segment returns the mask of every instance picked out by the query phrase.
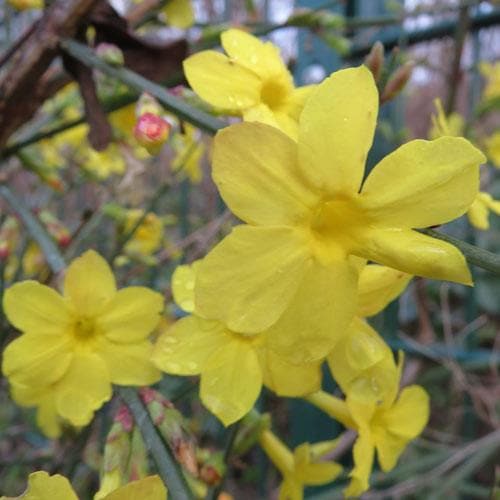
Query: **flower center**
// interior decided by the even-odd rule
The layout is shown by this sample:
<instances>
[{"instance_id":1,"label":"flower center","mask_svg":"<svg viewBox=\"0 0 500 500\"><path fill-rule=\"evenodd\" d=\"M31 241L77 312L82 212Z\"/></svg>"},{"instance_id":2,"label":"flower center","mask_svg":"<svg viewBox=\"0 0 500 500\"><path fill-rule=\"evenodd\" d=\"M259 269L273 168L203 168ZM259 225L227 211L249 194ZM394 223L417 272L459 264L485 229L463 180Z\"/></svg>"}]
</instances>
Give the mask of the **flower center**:
<instances>
[{"instance_id":1,"label":"flower center","mask_svg":"<svg viewBox=\"0 0 500 500\"><path fill-rule=\"evenodd\" d=\"M261 101L265 104L270 108L274 110L280 107L285 101L289 93L289 89L282 81L276 80L268 80L263 83L261 90Z\"/></svg>"},{"instance_id":2,"label":"flower center","mask_svg":"<svg viewBox=\"0 0 500 500\"><path fill-rule=\"evenodd\" d=\"M94 336L96 332L95 323L93 319L85 317L79 317L74 324L74 333L75 337L79 340L89 340Z\"/></svg>"}]
</instances>

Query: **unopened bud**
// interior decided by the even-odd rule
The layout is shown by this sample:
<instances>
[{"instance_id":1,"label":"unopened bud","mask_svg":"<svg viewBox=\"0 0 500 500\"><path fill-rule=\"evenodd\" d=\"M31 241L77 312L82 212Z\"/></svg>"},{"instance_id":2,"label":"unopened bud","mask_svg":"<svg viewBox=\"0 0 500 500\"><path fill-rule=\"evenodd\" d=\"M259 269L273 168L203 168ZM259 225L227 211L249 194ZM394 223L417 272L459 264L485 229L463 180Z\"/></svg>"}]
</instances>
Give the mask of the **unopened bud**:
<instances>
[{"instance_id":1,"label":"unopened bud","mask_svg":"<svg viewBox=\"0 0 500 500\"><path fill-rule=\"evenodd\" d=\"M327 31L320 33L321 38L327 43L330 47L341 55L346 55L350 48L351 43L348 39L340 35Z\"/></svg>"},{"instance_id":2,"label":"unopened bud","mask_svg":"<svg viewBox=\"0 0 500 500\"><path fill-rule=\"evenodd\" d=\"M0 244L0 261L4 261L9 257L10 253L10 251L8 243L5 241L1 241Z\"/></svg>"},{"instance_id":3,"label":"unopened bud","mask_svg":"<svg viewBox=\"0 0 500 500\"><path fill-rule=\"evenodd\" d=\"M200 479L210 486L214 486L220 483L221 480L225 473L226 467L224 460L224 454L221 452L214 453L210 453L210 454L206 462L202 464L199 474Z\"/></svg>"},{"instance_id":4,"label":"unopened bud","mask_svg":"<svg viewBox=\"0 0 500 500\"><path fill-rule=\"evenodd\" d=\"M398 95L403 89L409 80L411 76L415 63L412 61L408 61L400 67L392 74L387 83L381 95L380 100L381 103L384 103L392 99Z\"/></svg>"},{"instance_id":5,"label":"unopened bud","mask_svg":"<svg viewBox=\"0 0 500 500\"><path fill-rule=\"evenodd\" d=\"M151 113L155 115L160 115L163 113L163 109L155 97L150 94L144 91L139 98L136 104L135 111L137 117L147 113Z\"/></svg>"},{"instance_id":6,"label":"unopened bud","mask_svg":"<svg viewBox=\"0 0 500 500\"><path fill-rule=\"evenodd\" d=\"M364 63L372 73L375 81L379 80L381 75L384 61L384 45L378 40L372 47L369 53L365 59Z\"/></svg>"},{"instance_id":7,"label":"unopened bud","mask_svg":"<svg viewBox=\"0 0 500 500\"><path fill-rule=\"evenodd\" d=\"M24 10L35 9L40 9L44 8L44 1L42 0L8 0L8 3L15 9L20 11Z\"/></svg>"},{"instance_id":8,"label":"unopened bud","mask_svg":"<svg viewBox=\"0 0 500 500\"><path fill-rule=\"evenodd\" d=\"M171 127L169 123L159 116L149 112L141 115L138 120L134 129L134 135L138 142L151 154L157 154L168 138Z\"/></svg>"},{"instance_id":9,"label":"unopened bud","mask_svg":"<svg viewBox=\"0 0 500 500\"><path fill-rule=\"evenodd\" d=\"M123 53L119 47L113 44L103 42L98 45L95 50L98 57L107 63L114 66L123 66L125 62Z\"/></svg>"},{"instance_id":10,"label":"unopened bud","mask_svg":"<svg viewBox=\"0 0 500 500\"><path fill-rule=\"evenodd\" d=\"M271 419L269 414L262 414L252 411L246 415L242 421L242 423L236 436L233 448L235 454L242 455L255 445L258 440L261 433L265 430L271 429Z\"/></svg>"}]
</instances>

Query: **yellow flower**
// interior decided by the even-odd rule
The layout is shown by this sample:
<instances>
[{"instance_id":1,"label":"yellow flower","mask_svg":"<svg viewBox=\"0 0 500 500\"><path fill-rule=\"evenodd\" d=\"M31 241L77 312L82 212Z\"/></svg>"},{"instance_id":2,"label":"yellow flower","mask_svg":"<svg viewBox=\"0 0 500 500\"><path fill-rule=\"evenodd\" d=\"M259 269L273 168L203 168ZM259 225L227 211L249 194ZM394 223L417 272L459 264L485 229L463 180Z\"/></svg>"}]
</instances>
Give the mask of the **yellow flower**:
<instances>
[{"instance_id":1,"label":"yellow flower","mask_svg":"<svg viewBox=\"0 0 500 500\"><path fill-rule=\"evenodd\" d=\"M44 8L44 0L8 0L8 3L14 8L21 11L23 10L36 9L40 9Z\"/></svg>"},{"instance_id":2,"label":"yellow flower","mask_svg":"<svg viewBox=\"0 0 500 500\"><path fill-rule=\"evenodd\" d=\"M118 145L112 142L104 151L97 151L89 146L81 154L80 162L83 169L94 175L99 179L105 179L114 174L123 174L126 169L125 161Z\"/></svg>"},{"instance_id":3,"label":"yellow flower","mask_svg":"<svg viewBox=\"0 0 500 500\"><path fill-rule=\"evenodd\" d=\"M357 431L358 437L353 448L354 467L350 474L351 482L344 493L348 497L357 497L369 488L369 479L376 449L380 466L385 473L394 468L400 456L410 441L417 437L423 430L429 418L429 398L427 393L422 387L415 385L404 388L398 395L398 391L401 375L403 358L401 354L399 366L389 367L386 379L387 385L379 391L380 399L367 398L363 400L357 393L354 397L348 392L345 401L321 391L307 397L307 400L346 426Z\"/></svg>"},{"instance_id":4,"label":"yellow flower","mask_svg":"<svg viewBox=\"0 0 500 500\"><path fill-rule=\"evenodd\" d=\"M41 471L29 474L27 490L19 497L9 497L1 496L0 500L78 500L77 496L66 478L58 474L50 476L47 472ZM167 496L167 490L159 476L150 476L143 479L132 482L112 492L104 497L103 500L132 500L136 499L159 500L166 500Z\"/></svg>"},{"instance_id":5,"label":"yellow flower","mask_svg":"<svg viewBox=\"0 0 500 500\"><path fill-rule=\"evenodd\" d=\"M178 266L172 278L172 291L177 304L187 312L195 312L195 314L182 318L161 334L156 343L152 358L154 363L165 372L180 375L201 375L200 397L204 405L226 425L233 423L249 412L256 400L264 383L277 393L284 396L299 396L319 390L321 379L319 363L292 365L267 348L266 343L270 333L265 331L259 335L246 336L232 330L220 321L208 320L199 315L194 308L194 287L199 261L190 266Z\"/></svg>"},{"instance_id":6,"label":"yellow flower","mask_svg":"<svg viewBox=\"0 0 500 500\"><path fill-rule=\"evenodd\" d=\"M465 127L465 122L463 117L458 113L454 112L447 116L445 115L441 100L438 98L433 101L436 109L436 114L431 115L431 120L432 126L429 132L429 139L435 139L446 136L459 137L463 135Z\"/></svg>"},{"instance_id":7,"label":"yellow flower","mask_svg":"<svg viewBox=\"0 0 500 500\"><path fill-rule=\"evenodd\" d=\"M488 157L495 167L500 168L500 131L497 131L487 138L484 140L487 155Z\"/></svg>"},{"instance_id":8,"label":"yellow flower","mask_svg":"<svg viewBox=\"0 0 500 500\"><path fill-rule=\"evenodd\" d=\"M182 29L186 29L190 27L194 24L194 11L190 0L170 0L164 8L163 6L163 11L166 16L169 25Z\"/></svg>"},{"instance_id":9,"label":"yellow flower","mask_svg":"<svg viewBox=\"0 0 500 500\"><path fill-rule=\"evenodd\" d=\"M197 314L222 321L232 330L248 334L262 332L273 324L283 334L268 335L276 351L298 363L300 355L307 352L309 361L325 356L348 326L354 316L357 287L357 269L351 256L367 259L411 274L471 284L471 278L464 257L456 247L413 230L447 222L465 213L478 192L479 166L485 157L465 139L448 137L432 141L416 140L402 146L382 160L371 172L361 188L365 160L373 138L378 106L378 94L371 74L364 66L338 71L325 80L309 98L300 117L298 144L277 129L260 123L243 123L230 126L217 134L214 146L213 177L224 200L236 216L246 223L238 226L203 259L197 274L195 294Z\"/></svg>"},{"instance_id":10,"label":"yellow flower","mask_svg":"<svg viewBox=\"0 0 500 500\"><path fill-rule=\"evenodd\" d=\"M64 282L64 292L62 296L52 289L34 281L25 281L14 285L6 290L3 303L6 316L13 325L24 333L8 345L4 352L2 371L15 386L43 390L52 385L57 414L77 426L86 425L92 418L94 411L111 398L111 383L126 385L146 385L156 382L160 375L149 359L152 347L148 337L159 322L164 300L159 294L143 287L130 287L117 291L114 277L107 263L95 251L88 251L72 262L67 271Z\"/></svg>"},{"instance_id":11,"label":"yellow flower","mask_svg":"<svg viewBox=\"0 0 500 500\"><path fill-rule=\"evenodd\" d=\"M490 194L485 192L479 192L467 213L468 218L471 224L477 228L483 230L489 229L490 225L488 220L490 211L500 216L500 201L494 200Z\"/></svg>"},{"instance_id":12,"label":"yellow flower","mask_svg":"<svg viewBox=\"0 0 500 500\"><path fill-rule=\"evenodd\" d=\"M297 122L305 101L313 87L294 88L292 76L280 56L278 48L269 42L263 42L242 30L230 29L221 34L221 42L227 56L212 50L199 52L187 58L184 62L184 69L188 82L196 93L211 105L224 111L228 114L242 116L245 121L257 121L269 124L277 127L290 136L296 138L298 129Z\"/></svg>"},{"instance_id":13,"label":"yellow flower","mask_svg":"<svg viewBox=\"0 0 500 500\"><path fill-rule=\"evenodd\" d=\"M483 93L483 99L487 99L494 98L500 95L500 62L493 63L481 62L479 65L479 69L481 73L486 80L486 84Z\"/></svg>"},{"instance_id":14,"label":"yellow flower","mask_svg":"<svg viewBox=\"0 0 500 500\"><path fill-rule=\"evenodd\" d=\"M314 444L304 443L295 448L293 454L283 442L269 430L264 430L259 437L259 444L273 463L280 471L284 479L280 489L279 500L303 500L303 490L305 486L317 486L330 483L341 473L342 467L337 463L330 461L318 461L322 456L336 447L338 440ZM317 450L322 450L318 454Z\"/></svg>"},{"instance_id":15,"label":"yellow flower","mask_svg":"<svg viewBox=\"0 0 500 500\"><path fill-rule=\"evenodd\" d=\"M159 249L163 239L163 221L154 213L151 212L146 214L144 219L136 230L132 237L125 246L124 250L127 255L136 255L149 256ZM140 218L144 216L144 211L140 209L131 209L126 211L124 230L125 235L134 228Z\"/></svg>"},{"instance_id":16,"label":"yellow flower","mask_svg":"<svg viewBox=\"0 0 500 500\"><path fill-rule=\"evenodd\" d=\"M185 122L183 125L184 133L178 132L173 137L172 146L176 154L171 166L172 170L177 172L185 173L193 184L198 184L202 179L201 161L206 149L205 143L203 141L201 132L195 127Z\"/></svg>"}]
</instances>

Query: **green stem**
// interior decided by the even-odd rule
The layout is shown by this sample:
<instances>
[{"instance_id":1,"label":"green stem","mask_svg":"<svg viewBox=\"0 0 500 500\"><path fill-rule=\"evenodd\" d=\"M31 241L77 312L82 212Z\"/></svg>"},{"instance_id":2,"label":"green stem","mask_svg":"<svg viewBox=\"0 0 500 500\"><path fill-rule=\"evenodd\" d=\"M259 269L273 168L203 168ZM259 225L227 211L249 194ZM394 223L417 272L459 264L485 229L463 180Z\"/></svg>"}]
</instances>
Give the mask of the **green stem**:
<instances>
[{"instance_id":1,"label":"green stem","mask_svg":"<svg viewBox=\"0 0 500 500\"><path fill-rule=\"evenodd\" d=\"M458 239L430 229L420 229L419 232L452 244L460 250L464 255L469 263L470 264L480 267L495 274L500 275L500 255L498 255L470 244Z\"/></svg>"},{"instance_id":2,"label":"green stem","mask_svg":"<svg viewBox=\"0 0 500 500\"><path fill-rule=\"evenodd\" d=\"M193 497L190 489L170 448L157 430L145 406L138 395L136 388L126 387L119 387L118 393L132 413L135 422L140 430L144 440L156 463L160 477L168 487L169 497L175 500L191 500Z\"/></svg>"},{"instance_id":3,"label":"green stem","mask_svg":"<svg viewBox=\"0 0 500 500\"><path fill-rule=\"evenodd\" d=\"M166 109L176 114L179 118L187 121L199 128L211 134L215 134L217 131L226 126L224 122L204 112L194 108L169 93L163 86L159 85L124 67L114 67L108 64L98 57L86 46L73 40L67 39L61 42L62 49L76 59L88 66L97 69L108 76L116 79L120 81L139 92L148 92L159 100Z\"/></svg>"},{"instance_id":4,"label":"green stem","mask_svg":"<svg viewBox=\"0 0 500 500\"><path fill-rule=\"evenodd\" d=\"M38 243L45 257L50 268L55 275L65 269L66 265L65 261L58 247L45 228L25 204L22 200L17 197L6 185L0 185L0 196L3 197L13 210L22 220L31 237Z\"/></svg>"}]
</instances>

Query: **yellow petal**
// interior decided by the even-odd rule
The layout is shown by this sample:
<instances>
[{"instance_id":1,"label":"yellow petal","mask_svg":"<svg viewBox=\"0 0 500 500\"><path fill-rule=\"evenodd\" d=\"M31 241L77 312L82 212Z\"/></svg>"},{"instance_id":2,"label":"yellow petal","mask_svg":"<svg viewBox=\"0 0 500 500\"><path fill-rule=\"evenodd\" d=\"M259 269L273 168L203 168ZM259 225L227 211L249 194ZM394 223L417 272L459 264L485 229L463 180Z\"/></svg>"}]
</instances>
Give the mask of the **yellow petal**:
<instances>
[{"instance_id":1,"label":"yellow petal","mask_svg":"<svg viewBox=\"0 0 500 500\"><path fill-rule=\"evenodd\" d=\"M186 29L190 27L194 24L194 16L193 7L190 0L171 0L163 7L163 11L167 17L167 21L170 26L176 27L182 29Z\"/></svg>"},{"instance_id":2,"label":"yellow petal","mask_svg":"<svg viewBox=\"0 0 500 500\"><path fill-rule=\"evenodd\" d=\"M309 267L298 289L289 306L277 322L266 332L268 345L281 357L291 363L297 364L308 363L320 360L329 354L336 344L344 335L354 315L356 306L357 284L357 272L353 265L346 261L335 262L328 266L323 266L315 261Z\"/></svg>"},{"instance_id":3,"label":"yellow petal","mask_svg":"<svg viewBox=\"0 0 500 500\"><path fill-rule=\"evenodd\" d=\"M261 365L262 367L265 385L281 397L298 397L318 391L321 387L321 367L322 361L298 365L292 365L269 349L265 349L260 354Z\"/></svg>"},{"instance_id":4,"label":"yellow petal","mask_svg":"<svg viewBox=\"0 0 500 500\"><path fill-rule=\"evenodd\" d=\"M112 392L109 373L103 360L95 354L88 354L80 353L75 355L67 372L57 385L56 392L56 406L59 414L76 426L87 425L93 417L94 411L100 408L102 404L111 398Z\"/></svg>"},{"instance_id":5,"label":"yellow petal","mask_svg":"<svg viewBox=\"0 0 500 500\"><path fill-rule=\"evenodd\" d=\"M376 434L376 446L378 459L381 469L385 472L392 470L396 465L399 458L408 444L409 440L400 436L387 432L380 432Z\"/></svg>"},{"instance_id":6,"label":"yellow petal","mask_svg":"<svg viewBox=\"0 0 500 500\"><path fill-rule=\"evenodd\" d=\"M37 386L48 385L60 379L68 369L73 356L69 339L55 335L33 334L23 334L8 345L4 351L2 369L5 376L15 379L16 383Z\"/></svg>"},{"instance_id":7,"label":"yellow petal","mask_svg":"<svg viewBox=\"0 0 500 500\"><path fill-rule=\"evenodd\" d=\"M339 464L331 462L323 462L319 463L311 463L304 466L300 471L300 476L304 484L313 486L316 485L325 485L333 481L342 472L342 468Z\"/></svg>"},{"instance_id":8,"label":"yellow petal","mask_svg":"<svg viewBox=\"0 0 500 500\"><path fill-rule=\"evenodd\" d=\"M71 316L64 300L56 291L35 281L23 281L8 288L5 292L3 302L4 311L8 319L14 326L20 330L34 334L40 333L45 334L62 334L71 322Z\"/></svg>"},{"instance_id":9,"label":"yellow petal","mask_svg":"<svg viewBox=\"0 0 500 500\"><path fill-rule=\"evenodd\" d=\"M388 229L381 229L373 228L368 237L361 242L358 248L359 255L373 261L405 272L409 274L442 280L452 281L468 285L472 285L472 279L464 257L460 251L454 246L441 240L424 235L412 230Z\"/></svg>"},{"instance_id":10,"label":"yellow petal","mask_svg":"<svg viewBox=\"0 0 500 500\"><path fill-rule=\"evenodd\" d=\"M200 261L196 261L189 265L181 265L177 266L172 275L171 284L172 282L172 293L174 300L179 307L186 312L190 313L194 311L194 290L196 274L195 273Z\"/></svg>"},{"instance_id":11,"label":"yellow petal","mask_svg":"<svg viewBox=\"0 0 500 500\"><path fill-rule=\"evenodd\" d=\"M17 498L22 498L26 500L78 500L78 499L68 480L64 477L58 474L51 476L46 472L42 471L38 471L29 475L27 489L22 496ZM6 497L1 497L1 499L10 500Z\"/></svg>"},{"instance_id":12,"label":"yellow petal","mask_svg":"<svg viewBox=\"0 0 500 500\"><path fill-rule=\"evenodd\" d=\"M293 225L305 220L309 215L313 206L318 200L317 195L309 191L297 166L296 157L297 145L289 137L275 128L260 123L243 123L231 126L218 133L214 143L213 164L213 178L218 187L222 197L231 210L241 219L250 224L269 225Z\"/></svg>"},{"instance_id":13,"label":"yellow petal","mask_svg":"<svg viewBox=\"0 0 500 500\"><path fill-rule=\"evenodd\" d=\"M335 380L343 391L349 398L364 402L375 403L392 397L392 390L399 382L397 369L392 352L375 330L365 322L356 318L351 324L346 336L336 346L328 358L329 367Z\"/></svg>"},{"instance_id":14,"label":"yellow petal","mask_svg":"<svg viewBox=\"0 0 500 500\"><path fill-rule=\"evenodd\" d=\"M313 91L317 88L317 85L307 85L309 86L304 86L294 89L289 96L284 107L287 114L293 119L298 122L303 109L305 104L311 95Z\"/></svg>"},{"instance_id":15,"label":"yellow petal","mask_svg":"<svg viewBox=\"0 0 500 500\"><path fill-rule=\"evenodd\" d=\"M206 317L222 320L232 331L247 333L259 333L274 323L281 315L290 302L298 287L307 266L309 251L305 234L293 229L282 227L255 227L243 225L237 227L203 259L199 269L195 288L196 310Z\"/></svg>"},{"instance_id":16,"label":"yellow petal","mask_svg":"<svg viewBox=\"0 0 500 500\"><path fill-rule=\"evenodd\" d=\"M160 477L155 475L156 476L150 476L130 483L117 489L106 496L105 496L103 500L165 500L167 499L167 490Z\"/></svg>"},{"instance_id":17,"label":"yellow petal","mask_svg":"<svg viewBox=\"0 0 500 500\"><path fill-rule=\"evenodd\" d=\"M122 343L129 343L141 341L148 337L157 325L159 323L163 309L163 298L160 294L145 287L129 287L118 291L113 298L108 303L97 319L97 326L110 341Z\"/></svg>"},{"instance_id":18,"label":"yellow petal","mask_svg":"<svg viewBox=\"0 0 500 500\"><path fill-rule=\"evenodd\" d=\"M359 434L353 448L353 453L354 467L349 476L352 479L349 485L344 491L344 495L347 497L358 497L369 488L369 480L372 470L375 448L369 436L363 432Z\"/></svg>"},{"instance_id":19,"label":"yellow petal","mask_svg":"<svg viewBox=\"0 0 500 500\"><path fill-rule=\"evenodd\" d=\"M412 385L403 389L399 397L393 406L384 413L383 420L384 426L392 433L409 439L413 439L421 433L428 421L429 415L429 397L426 391L421 387L416 385Z\"/></svg>"},{"instance_id":20,"label":"yellow petal","mask_svg":"<svg viewBox=\"0 0 500 500\"><path fill-rule=\"evenodd\" d=\"M51 394L42 400L37 409L36 422L39 427L48 438L55 439L60 437L62 433L63 420L58 416L54 395Z\"/></svg>"},{"instance_id":21,"label":"yellow petal","mask_svg":"<svg viewBox=\"0 0 500 500\"><path fill-rule=\"evenodd\" d=\"M443 137L433 141L415 140L403 145L382 160L372 171L363 185L361 197L362 202L370 214L386 226L396 225L405 228L419 228L446 223L464 214L477 195L479 184L479 165L487 160L484 155L467 140L456 137Z\"/></svg>"},{"instance_id":22,"label":"yellow petal","mask_svg":"<svg viewBox=\"0 0 500 500\"><path fill-rule=\"evenodd\" d=\"M250 34L238 29L230 29L225 31L221 35L221 42L224 49L233 62L239 65L243 66L264 79L280 76L284 74L288 76L289 84L291 88L292 84L292 79L284 62L282 61L278 47L269 42L263 42L258 38Z\"/></svg>"},{"instance_id":23,"label":"yellow petal","mask_svg":"<svg viewBox=\"0 0 500 500\"><path fill-rule=\"evenodd\" d=\"M361 317L368 317L377 314L381 311L401 294L406 287L412 276L401 271L384 266L372 264L364 267L360 273L359 282L358 307L357 315Z\"/></svg>"},{"instance_id":24,"label":"yellow petal","mask_svg":"<svg viewBox=\"0 0 500 500\"><path fill-rule=\"evenodd\" d=\"M220 53L211 50L209 51L202 51L188 57L183 63L185 75L192 89L204 100L213 106L227 110L236 111L245 109L255 105L259 102L261 81L257 75L243 66L235 63L231 59Z\"/></svg>"},{"instance_id":25,"label":"yellow petal","mask_svg":"<svg viewBox=\"0 0 500 500\"><path fill-rule=\"evenodd\" d=\"M64 295L71 300L73 306L80 315L89 317L93 316L102 310L108 301L112 299L116 292L116 286L113 274L108 264L99 254L92 250L89 250L79 257L72 261L67 270L64 282Z\"/></svg>"},{"instance_id":26,"label":"yellow petal","mask_svg":"<svg viewBox=\"0 0 500 500\"><path fill-rule=\"evenodd\" d=\"M180 375L198 375L205 366L209 357L219 348L223 346L228 340L225 326L217 321L203 319L196 316L189 316L179 320L160 335L154 347L152 359L156 366L165 372Z\"/></svg>"},{"instance_id":27,"label":"yellow petal","mask_svg":"<svg viewBox=\"0 0 500 500\"><path fill-rule=\"evenodd\" d=\"M225 426L229 425L240 419L250 411L259 395L262 385L262 373L255 349L247 339L242 338L242 340L234 339L227 342L212 355L203 369L201 377L200 396L203 403L208 409L218 417Z\"/></svg>"},{"instance_id":28,"label":"yellow petal","mask_svg":"<svg viewBox=\"0 0 500 500\"><path fill-rule=\"evenodd\" d=\"M364 65L335 72L315 89L307 101L300 117L298 149L299 153L299 163L306 178L314 185L332 195L343 193L353 194L358 192L363 177L365 161L373 140L378 110L378 93L371 73Z\"/></svg>"},{"instance_id":29,"label":"yellow petal","mask_svg":"<svg viewBox=\"0 0 500 500\"><path fill-rule=\"evenodd\" d=\"M105 338L100 338L95 348L95 352L104 360L112 383L122 385L143 386L150 385L156 382L161 378L161 374L151 361L153 346L148 340L130 344L115 343L110 341Z\"/></svg>"}]
</instances>

